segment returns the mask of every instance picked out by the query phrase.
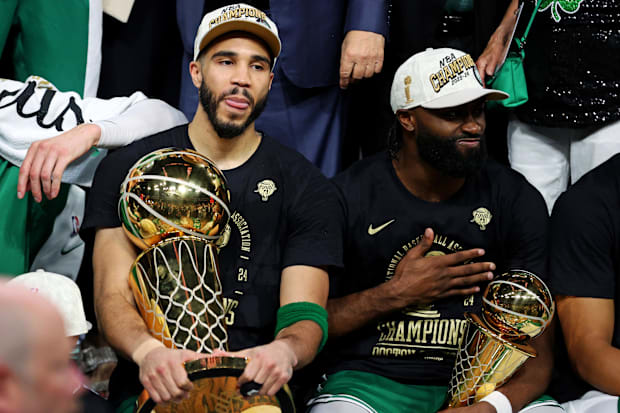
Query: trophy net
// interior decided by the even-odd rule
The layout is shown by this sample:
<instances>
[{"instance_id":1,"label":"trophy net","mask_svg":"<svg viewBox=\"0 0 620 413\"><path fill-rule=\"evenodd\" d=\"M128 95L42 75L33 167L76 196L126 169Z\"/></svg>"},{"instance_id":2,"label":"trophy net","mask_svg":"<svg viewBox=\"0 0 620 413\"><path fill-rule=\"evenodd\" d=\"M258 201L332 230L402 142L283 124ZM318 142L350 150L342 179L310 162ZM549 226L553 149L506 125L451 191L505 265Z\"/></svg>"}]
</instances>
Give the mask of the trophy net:
<instances>
[{"instance_id":1,"label":"trophy net","mask_svg":"<svg viewBox=\"0 0 620 413\"><path fill-rule=\"evenodd\" d=\"M188 237L170 239L152 247L139 256L132 270L130 281L140 311L152 335L170 348L181 348L209 354L216 349L227 350L227 335L225 324L226 310L222 304L221 289L214 246L201 240Z\"/></svg>"},{"instance_id":2,"label":"trophy net","mask_svg":"<svg viewBox=\"0 0 620 413\"><path fill-rule=\"evenodd\" d=\"M507 381L526 360L535 353L529 345L514 343L499 338L486 329L475 314L466 313L466 318L470 320L458 353L449 386L448 399L450 407L467 406L479 401Z\"/></svg>"}]
</instances>

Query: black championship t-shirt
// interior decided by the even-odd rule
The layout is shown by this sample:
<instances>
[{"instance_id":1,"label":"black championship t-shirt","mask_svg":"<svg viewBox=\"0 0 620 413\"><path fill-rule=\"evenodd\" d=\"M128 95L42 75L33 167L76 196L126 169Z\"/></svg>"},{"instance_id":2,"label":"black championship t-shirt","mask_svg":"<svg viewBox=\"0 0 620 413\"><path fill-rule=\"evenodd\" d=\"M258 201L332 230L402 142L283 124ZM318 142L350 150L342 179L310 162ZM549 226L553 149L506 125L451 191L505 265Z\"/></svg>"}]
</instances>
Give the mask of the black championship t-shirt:
<instances>
[{"instance_id":1,"label":"black championship t-shirt","mask_svg":"<svg viewBox=\"0 0 620 413\"><path fill-rule=\"evenodd\" d=\"M614 300L615 310L615 320L620 320L620 306L618 302L620 295L620 155L616 155L609 160L585 175L575 184L560 196L553 209L550 231L550 284L554 295L601 298ZM561 400L578 398L586 391L592 388L579 379L571 370L567 360L555 364L560 373L554 386L562 395L558 396ZM620 348L620 323L615 322L612 343L614 347Z\"/></svg>"},{"instance_id":2,"label":"black championship t-shirt","mask_svg":"<svg viewBox=\"0 0 620 413\"><path fill-rule=\"evenodd\" d=\"M335 188L314 166L301 155L283 146L268 136L264 136L255 153L241 166L224 172L231 192L230 238L219 254L219 261L225 305L230 310L226 319L230 351L267 343L273 340L277 310L279 306L279 289L282 268L293 265L324 266L342 266L342 249L338 223L339 208ZM87 207L82 231L121 226L117 211L121 184L130 169L141 156L164 147L193 148L187 132L187 125L183 125L133 143L110 154L104 159L97 170ZM122 365L117 369L111 382L111 392L119 391L125 393L120 398L138 393L140 388L135 364L122 360ZM264 198L256 188L261 183L269 183L275 190Z\"/></svg>"},{"instance_id":3,"label":"black championship t-shirt","mask_svg":"<svg viewBox=\"0 0 620 413\"><path fill-rule=\"evenodd\" d=\"M396 175L389 156L381 153L358 163L334 179L341 193L345 219L343 223L345 235L345 273L334 280L332 296L342 296L376 286L392 277L400 260L418 243L426 227L434 229L434 244L426 255L442 255L473 248L484 248L487 252L479 261L494 261L497 265L497 273L516 268L529 270L544 278L546 270L547 214L542 197L521 175L490 160L475 177L468 178L462 189L450 199L439 203L431 203L418 199L406 189ZM426 306L412 306L391 314L343 338L330 340L330 349L328 373L344 370L358 370L377 373L404 383L447 385L459 344L465 330L464 311L479 312L481 305L480 294L440 300Z\"/></svg>"}]
</instances>

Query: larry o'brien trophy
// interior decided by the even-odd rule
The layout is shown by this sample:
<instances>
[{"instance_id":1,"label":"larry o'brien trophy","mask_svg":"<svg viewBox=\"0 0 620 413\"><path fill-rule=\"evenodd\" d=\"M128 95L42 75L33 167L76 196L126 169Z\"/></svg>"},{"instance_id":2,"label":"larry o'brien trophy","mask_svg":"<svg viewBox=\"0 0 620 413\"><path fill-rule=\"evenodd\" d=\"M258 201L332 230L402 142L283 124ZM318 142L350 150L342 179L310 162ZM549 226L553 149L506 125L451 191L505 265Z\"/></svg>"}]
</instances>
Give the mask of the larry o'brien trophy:
<instances>
[{"instance_id":1,"label":"larry o'brien trophy","mask_svg":"<svg viewBox=\"0 0 620 413\"><path fill-rule=\"evenodd\" d=\"M204 358L185 363L185 368L194 385L189 399L178 403L156 404L145 390L138 399L137 413L185 412L189 413L222 412L294 412L293 402L284 388L274 397L255 395L243 397L237 388L237 381L247 363L247 359L235 357L207 356L215 350L227 350L227 332L225 326L226 309L223 304L217 257L217 241L224 230L230 216L228 206L230 197L226 179L219 169L204 156L191 150L168 148L155 151L143 157L132 167L122 185L118 210L124 230L133 243L143 250L132 266L129 276L129 281L138 308L151 334L169 348L187 349L206 354Z\"/></svg>"},{"instance_id":2,"label":"larry o'brien trophy","mask_svg":"<svg viewBox=\"0 0 620 413\"><path fill-rule=\"evenodd\" d=\"M536 357L536 350L528 343L531 338L540 335L554 316L554 304L550 292L542 280L530 272L521 270L512 270L495 278L487 287L483 295L483 304L482 318L472 313L464 313L468 323L453 370L448 393L448 407L453 408L466 406L476 403L506 382L521 366L529 357Z\"/></svg>"}]
</instances>

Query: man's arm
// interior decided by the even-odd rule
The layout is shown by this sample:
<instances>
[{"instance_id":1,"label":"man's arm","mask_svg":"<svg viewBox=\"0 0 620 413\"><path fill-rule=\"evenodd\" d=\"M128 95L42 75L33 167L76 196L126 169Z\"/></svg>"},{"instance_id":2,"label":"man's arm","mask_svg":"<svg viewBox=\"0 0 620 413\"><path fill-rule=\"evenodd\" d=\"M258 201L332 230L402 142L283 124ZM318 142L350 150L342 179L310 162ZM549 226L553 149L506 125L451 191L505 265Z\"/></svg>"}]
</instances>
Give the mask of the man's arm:
<instances>
[{"instance_id":1,"label":"man's arm","mask_svg":"<svg viewBox=\"0 0 620 413\"><path fill-rule=\"evenodd\" d=\"M476 64L483 82L484 83L486 76L492 76L495 72L497 66L501 64L501 59L505 56L507 48L510 46L509 42L517 21L517 12L519 5L519 0L512 0L508 7L506 12L500 24L496 30L491 36L485 49L477 61Z\"/></svg>"},{"instance_id":2,"label":"man's arm","mask_svg":"<svg viewBox=\"0 0 620 413\"><path fill-rule=\"evenodd\" d=\"M97 230L93 255L95 310L101 329L110 345L122 354L136 363L140 369L140 381L156 403L172 400L178 401L185 397L192 386L183 367L183 362L199 357L199 354L185 350L172 350L167 348L160 342L151 336L136 307L132 292L128 282L129 271L136 257L135 249L120 227Z\"/></svg>"},{"instance_id":3,"label":"man's arm","mask_svg":"<svg viewBox=\"0 0 620 413\"><path fill-rule=\"evenodd\" d=\"M48 199L54 199L58 194L61 182L90 186L96 165L101 157L84 156L94 147L105 148L115 148L186 122L184 115L164 102L156 99L148 99L142 93L137 92L128 97L121 97L109 99L87 98L83 99L74 92L59 92L49 83L40 78L27 103L42 106L47 98L51 109L45 120L49 122L58 114L59 108L72 107L75 113L79 113L82 122L91 122L79 124L78 116L72 116L68 113L61 117L60 128L44 128L33 118L26 118L19 116L15 105L4 108L0 117L11 125L0 129L0 135L9 142L17 142L4 156L16 165L21 165L17 190L17 198L23 198L28 191L32 191L34 199L39 202L44 192ZM22 95L30 90L25 86L33 83L35 78L30 78L28 83L6 81L1 84L8 83L7 88L20 87L25 90ZM50 96L48 88L54 88L54 93ZM66 132L58 134L58 130Z\"/></svg>"},{"instance_id":4,"label":"man's arm","mask_svg":"<svg viewBox=\"0 0 620 413\"><path fill-rule=\"evenodd\" d=\"M445 297L456 295L469 295L481 290L476 284L491 280L495 264L490 262L475 263L462 265L462 262L485 255L482 249L475 249L453 253L444 256L424 257L424 255L432 245L434 235L432 230L427 228L419 244L408 252L398 265L393 278L373 288L338 298L329 299L327 307L329 315L329 336L342 336L358 329L370 322L392 312L413 304L426 304Z\"/></svg>"},{"instance_id":5,"label":"man's arm","mask_svg":"<svg viewBox=\"0 0 620 413\"><path fill-rule=\"evenodd\" d=\"M323 333L319 325L312 321L304 320L295 323L281 330L272 342L266 345L251 348L232 354L236 356L249 357L249 362L243 374L238 381L240 385L252 381L262 385L260 394L274 395L292 376L293 370L301 368L310 363L316 355ZM328 274L325 270L314 267L299 265L286 267L282 273L280 293L280 306L297 302L310 302L325 307L329 288Z\"/></svg>"},{"instance_id":6,"label":"man's arm","mask_svg":"<svg viewBox=\"0 0 620 413\"><path fill-rule=\"evenodd\" d=\"M346 34L342 44L340 67L340 87L345 90L350 83L365 78L369 78L381 71L383 66L385 39L387 35L387 3L382 0L354 0L349 1L345 26Z\"/></svg>"},{"instance_id":7,"label":"man's arm","mask_svg":"<svg viewBox=\"0 0 620 413\"><path fill-rule=\"evenodd\" d=\"M573 366L582 379L603 392L614 395L620 395L620 349L613 347L612 342L615 318L614 313L614 300L610 299L567 296L557 296L557 308L569 357Z\"/></svg>"}]
</instances>

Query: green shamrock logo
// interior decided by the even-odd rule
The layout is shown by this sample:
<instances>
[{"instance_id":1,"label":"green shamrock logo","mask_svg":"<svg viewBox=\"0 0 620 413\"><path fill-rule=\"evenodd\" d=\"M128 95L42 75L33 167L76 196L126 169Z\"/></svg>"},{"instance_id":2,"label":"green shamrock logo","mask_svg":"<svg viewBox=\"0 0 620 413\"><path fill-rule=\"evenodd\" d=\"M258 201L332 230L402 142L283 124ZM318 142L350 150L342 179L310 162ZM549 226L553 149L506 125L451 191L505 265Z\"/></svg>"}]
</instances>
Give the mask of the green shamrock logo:
<instances>
[{"instance_id":1,"label":"green shamrock logo","mask_svg":"<svg viewBox=\"0 0 620 413\"><path fill-rule=\"evenodd\" d=\"M539 12L545 11L547 8L551 8L551 12L552 16L556 23L561 21L561 17L558 8L562 9L566 13L572 14L577 12L583 0L542 0L539 8Z\"/></svg>"}]
</instances>

